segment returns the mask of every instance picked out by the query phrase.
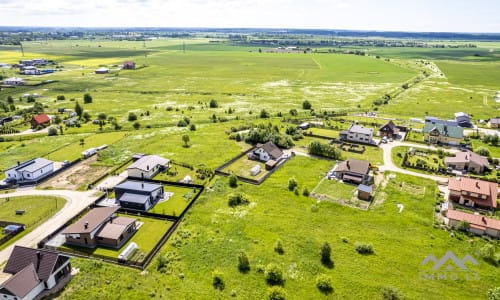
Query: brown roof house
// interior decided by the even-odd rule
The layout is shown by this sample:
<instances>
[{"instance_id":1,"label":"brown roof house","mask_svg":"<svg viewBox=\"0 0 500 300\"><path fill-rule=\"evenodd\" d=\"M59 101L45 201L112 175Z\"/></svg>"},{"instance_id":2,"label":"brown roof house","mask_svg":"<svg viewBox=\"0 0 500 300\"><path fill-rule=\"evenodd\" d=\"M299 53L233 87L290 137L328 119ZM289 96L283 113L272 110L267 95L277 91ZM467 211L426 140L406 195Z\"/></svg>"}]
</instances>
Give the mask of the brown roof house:
<instances>
[{"instance_id":1,"label":"brown roof house","mask_svg":"<svg viewBox=\"0 0 500 300\"><path fill-rule=\"evenodd\" d=\"M272 160L276 161L280 160L283 155L283 151L278 147L271 141L268 142L264 144L257 144L256 149L251 152L248 154L248 158L251 159L257 159L264 162L269 162L267 161Z\"/></svg>"},{"instance_id":2,"label":"brown roof house","mask_svg":"<svg viewBox=\"0 0 500 300\"><path fill-rule=\"evenodd\" d=\"M120 207L98 207L91 210L76 222L65 229L62 233L66 239L66 244L90 248L94 248L100 246L116 248L120 248L136 231L136 219L124 217L114 215Z\"/></svg>"},{"instance_id":3,"label":"brown roof house","mask_svg":"<svg viewBox=\"0 0 500 300\"><path fill-rule=\"evenodd\" d=\"M359 160L351 158L345 161L337 163L333 170L333 175L339 179L343 180L345 182L350 182L356 184L360 184L368 178L370 163L367 161Z\"/></svg>"},{"instance_id":4,"label":"brown roof house","mask_svg":"<svg viewBox=\"0 0 500 300\"><path fill-rule=\"evenodd\" d=\"M447 167L459 171L466 171L478 174L481 174L491 169L487 158L479 155L470 151L464 151L462 152L455 153L455 157L446 157L444 161Z\"/></svg>"},{"instance_id":5,"label":"brown roof house","mask_svg":"<svg viewBox=\"0 0 500 300\"><path fill-rule=\"evenodd\" d=\"M500 220L493 219L480 215L472 214L460 211L454 210L448 210L444 223L452 227L456 227L459 223L463 221L468 223L470 227L469 230L471 232L478 235L483 235L485 234L495 238L500 238Z\"/></svg>"},{"instance_id":6,"label":"brown roof house","mask_svg":"<svg viewBox=\"0 0 500 300\"><path fill-rule=\"evenodd\" d=\"M379 133L381 137L385 137L390 138L396 137L399 133L399 130L393 122L394 121L390 120L388 122L379 128Z\"/></svg>"},{"instance_id":7,"label":"brown roof house","mask_svg":"<svg viewBox=\"0 0 500 300\"><path fill-rule=\"evenodd\" d=\"M43 127L50 124L50 117L46 114L44 114L34 115L31 121L32 128L38 128L36 127L41 126Z\"/></svg>"},{"instance_id":8,"label":"brown roof house","mask_svg":"<svg viewBox=\"0 0 500 300\"><path fill-rule=\"evenodd\" d=\"M497 205L498 185L497 183L478 180L466 177L450 178L448 183L449 195L449 200L466 206L475 207L475 206L488 209L495 209Z\"/></svg>"},{"instance_id":9,"label":"brown roof house","mask_svg":"<svg viewBox=\"0 0 500 300\"><path fill-rule=\"evenodd\" d=\"M69 257L55 252L39 249L35 249L19 246L15 246L10 256L4 269L4 272L14 275L0 286L0 299L34 299L42 293L47 293L56 292L55 288L59 283L63 283L70 279L71 267Z\"/></svg>"}]
</instances>

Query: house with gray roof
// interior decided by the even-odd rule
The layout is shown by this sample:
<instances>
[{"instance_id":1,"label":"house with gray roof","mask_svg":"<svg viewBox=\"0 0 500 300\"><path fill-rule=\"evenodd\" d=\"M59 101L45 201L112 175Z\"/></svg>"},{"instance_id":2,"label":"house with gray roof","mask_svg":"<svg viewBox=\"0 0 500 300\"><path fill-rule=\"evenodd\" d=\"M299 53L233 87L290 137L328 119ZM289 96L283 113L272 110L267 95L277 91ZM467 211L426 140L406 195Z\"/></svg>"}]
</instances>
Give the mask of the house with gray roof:
<instances>
[{"instance_id":1,"label":"house with gray roof","mask_svg":"<svg viewBox=\"0 0 500 300\"><path fill-rule=\"evenodd\" d=\"M163 170L168 169L170 160L157 155L144 155L138 159L132 164L128 168L127 166L128 177L138 178L145 179L151 179L159 172Z\"/></svg>"},{"instance_id":2,"label":"house with gray roof","mask_svg":"<svg viewBox=\"0 0 500 300\"><path fill-rule=\"evenodd\" d=\"M455 114L455 120L460 127L469 128L473 127L470 116L467 114L463 112L458 112L456 113Z\"/></svg>"},{"instance_id":3,"label":"house with gray roof","mask_svg":"<svg viewBox=\"0 0 500 300\"><path fill-rule=\"evenodd\" d=\"M444 161L447 167L459 171L465 171L474 173L478 174L482 174L486 171L491 170L490 165L487 158L470 151L464 151L456 153L454 157L445 157Z\"/></svg>"},{"instance_id":4,"label":"house with gray roof","mask_svg":"<svg viewBox=\"0 0 500 300\"><path fill-rule=\"evenodd\" d=\"M15 246L10 256L4 269L4 272L14 275L0 285L0 299L26 299L30 300L38 298L41 293L56 292L54 289L60 282L66 282L70 277L71 270L70 259L68 256L42 249L35 249L19 246Z\"/></svg>"},{"instance_id":5,"label":"house with gray roof","mask_svg":"<svg viewBox=\"0 0 500 300\"><path fill-rule=\"evenodd\" d=\"M463 139L463 128L459 126L457 122L455 121L440 120L435 118L426 117L425 124L423 131L424 135L424 141L433 144L441 144L458 145Z\"/></svg>"},{"instance_id":6,"label":"house with gray roof","mask_svg":"<svg viewBox=\"0 0 500 300\"><path fill-rule=\"evenodd\" d=\"M340 136L339 136L341 141L345 141L352 142L368 144L373 144L373 129L371 128L364 127L356 124L352 124L349 128L348 130L344 130L340 132Z\"/></svg>"},{"instance_id":7,"label":"house with gray roof","mask_svg":"<svg viewBox=\"0 0 500 300\"><path fill-rule=\"evenodd\" d=\"M116 186L115 187L115 195L116 199L119 203L119 205L125 208L130 209L142 211L147 211L155 205L164 195L163 186L157 183L145 182L130 180L128 180Z\"/></svg>"},{"instance_id":8,"label":"house with gray roof","mask_svg":"<svg viewBox=\"0 0 500 300\"><path fill-rule=\"evenodd\" d=\"M43 158L36 158L20 163L19 161L17 165L5 170L6 181L21 183L26 182L35 182L40 180L52 173L54 170L53 161L48 160Z\"/></svg>"}]
</instances>

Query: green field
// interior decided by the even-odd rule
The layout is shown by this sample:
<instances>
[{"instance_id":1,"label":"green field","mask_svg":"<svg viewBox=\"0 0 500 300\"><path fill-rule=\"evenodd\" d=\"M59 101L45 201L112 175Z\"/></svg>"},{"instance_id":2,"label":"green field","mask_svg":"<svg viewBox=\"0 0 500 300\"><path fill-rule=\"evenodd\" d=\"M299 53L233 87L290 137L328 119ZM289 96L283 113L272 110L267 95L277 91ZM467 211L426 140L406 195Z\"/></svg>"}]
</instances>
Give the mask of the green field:
<instances>
[{"instance_id":1,"label":"green field","mask_svg":"<svg viewBox=\"0 0 500 300\"><path fill-rule=\"evenodd\" d=\"M164 187L164 192L174 193L168 200L157 204L149 212L155 213L177 216L181 214L185 210L187 206L194 198L199 191L196 191L191 188L188 188L166 185Z\"/></svg>"}]
</instances>

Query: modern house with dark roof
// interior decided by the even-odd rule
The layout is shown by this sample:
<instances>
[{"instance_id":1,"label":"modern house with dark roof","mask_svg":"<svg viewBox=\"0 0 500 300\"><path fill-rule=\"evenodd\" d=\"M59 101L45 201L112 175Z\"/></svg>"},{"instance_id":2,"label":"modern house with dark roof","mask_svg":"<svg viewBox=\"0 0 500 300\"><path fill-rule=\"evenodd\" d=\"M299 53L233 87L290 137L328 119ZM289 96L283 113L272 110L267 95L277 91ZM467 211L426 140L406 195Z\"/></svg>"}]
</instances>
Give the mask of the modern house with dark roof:
<instances>
[{"instance_id":1,"label":"modern house with dark roof","mask_svg":"<svg viewBox=\"0 0 500 300\"><path fill-rule=\"evenodd\" d=\"M349 128L348 130L344 130L340 132L340 136L339 137L341 141L357 142L358 143L372 144L373 142L372 137L373 139L373 129L354 124L352 124Z\"/></svg>"},{"instance_id":2,"label":"modern house with dark roof","mask_svg":"<svg viewBox=\"0 0 500 300\"><path fill-rule=\"evenodd\" d=\"M458 112L456 113L455 114L455 120L460 127L469 128L473 127L471 120L469 115L463 112Z\"/></svg>"},{"instance_id":3,"label":"modern house with dark roof","mask_svg":"<svg viewBox=\"0 0 500 300\"><path fill-rule=\"evenodd\" d=\"M436 144L438 143L443 144L458 145L462 141L463 137L463 128L459 126L457 122L455 121L440 120L436 118L430 117L426 117L425 124L423 131L424 135L424 141L432 144Z\"/></svg>"},{"instance_id":4,"label":"modern house with dark roof","mask_svg":"<svg viewBox=\"0 0 500 300\"><path fill-rule=\"evenodd\" d=\"M127 168L128 176L129 177L145 179L151 179L159 172L163 170L168 169L170 160L157 155L145 155L137 160Z\"/></svg>"},{"instance_id":5,"label":"modern house with dark roof","mask_svg":"<svg viewBox=\"0 0 500 300\"><path fill-rule=\"evenodd\" d=\"M495 209L497 206L498 184L493 182L483 181L466 177L450 178L448 182L449 196L449 200L466 206L490 209Z\"/></svg>"},{"instance_id":6,"label":"modern house with dark roof","mask_svg":"<svg viewBox=\"0 0 500 300\"><path fill-rule=\"evenodd\" d=\"M116 199L122 207L129 209L144 211L147 211L151 208L161 199L162 199L164 194L162 185L157 183L144 182L128 180L116 186L115 187L115 195Z\"/></svg>"},{"instance_id":7,"label":"modern house with dark roof","mask_svg":"<svg viewBox=\"0 0 500 300\"><path fill-rule=\"evenodd\" d=\"M264 144L257 144L256 149L251 152L248 154L248 158L251 159L257 159L263 162L267 162L271 160L277 161L281 159L283 155L283 151L271 141L268 142Z\"/></svg>"},{"instance_id":8,"label":"modern house with dark roof","mask_svg":"<svg viewBox=\"0 0 500 300\"><path fill-rule=\"evenodd\" d=\"M369 172L370 163L367 161L359 160L351 158L345 161L337 163L333 170L333 175L339 179L345 181L343 182L348 182L356 184L360 184L367 179Z\"/></svg>"},{"instance_id":9,"label":"modern house with dark roof","mask_svg":"<svg viewBox=\"0 0 500 300\"><path fill-rule=\"evenodd\" d=\"M38 127L38 126L42 126L43 127L50 124L50 117L46 114L40 114L33 116L31 120L31 127L34 129Z\"/></svg>"},{"instance_id":10,"label":"modern house with dark roof","mask_svg":"<svg viewBox=\"0 0 500 300\"><path fill-rule=\"evenodd\" d=\"M5 170L5 174L6 180L19 183L28 182L34 182L39 180L51 174L54 170L53 161L48 160L43 158L37 158L21 163L19 163L15 166Z\"/></svg>"},{"instance_id":11,"label":"modern house with dark roof","mask_svg":"<svg viewBox=\"0 0 500 300\"><path fill-rule=\"evenodd\" d=\"M490 165L486 157L481 156L471 151L465 151L456 153L454 157L445 157L444 161L447 167L459 171L465 171L474 173L478 174L482 174L486 171L490 170Z\"/></svg>"},{"instance_id":12,"label":"modern house with dark roof","mask_svg":"<svg viewBox=\"0 0 500 300\"><path fill-rule=\"evenodd\" d=\"M66 244L90 248L94 248L98 246L117 248L121 247L136 231L136 219L118 216L114 215L120 207L98 207L91 210L76 222L65 229L62 233L66 239Z\"/></svg>"},{"instance_id":13,"label":"modern house with dark roof","mask_svg":"<svg viewBox=\"0 0 500 300\"><path fill-rule=\"evenodd\" d=\"M39 249L35 249L18 246L15 246L10 256L4 269L4 272L14 275L0 286L0 299L36 299L41 293L52 289L60 282L69 279L71 271L70 257L55 252Z\"/></svg>"},{"instance_id":14,"label":"modern house with dark roof","mask_svg":"<svg viewBox=\"0 0 500 300\"><path fill-rule=\"evenodd\" d=\"M395 137L399 134L399 130L392 120L389 120L388 122L379 128L379 133L381 137L393 138Z\"/></svg>"},{"instance_id":15,"label":"modern house with dark roof","mask_svg":"<svg viewBox=\"0 0 500 300\"><path fill-rule=\"evenodd\" d=\"M466 222L470 225L469 231L480 236L485 234L495 238L500 238L500 220L490 218L480 215L472 214L460 211L454 210L448 210L445 220L445 224L453 227L457 227L460 222Z\"/></svg>"}]
</instances>

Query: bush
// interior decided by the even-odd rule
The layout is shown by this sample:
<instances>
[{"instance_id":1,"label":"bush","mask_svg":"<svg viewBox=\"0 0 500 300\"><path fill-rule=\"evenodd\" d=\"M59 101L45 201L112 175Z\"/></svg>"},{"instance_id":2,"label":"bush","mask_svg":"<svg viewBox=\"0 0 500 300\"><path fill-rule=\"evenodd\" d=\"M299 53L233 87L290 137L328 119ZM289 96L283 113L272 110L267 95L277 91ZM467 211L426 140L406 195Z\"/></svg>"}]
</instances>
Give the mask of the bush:
<instances>
[{"instance_id":1,"label":"bush","mask_svg":"<svg viewBox=\"0 0 500 300\"><path fill-rule=\"evenodd\" d=\"M260 113L260 118L269 118L270 116L268 112L264 109L262 109Z\"/></svg>"},{"instance_id":2,"label":"bush","mask_svg":"<svg viewBox=\"0 0 500 300\"><path fill-rule=\"evenodd\" d=\"M129 112L128 117L128 121L136 121L137 119L137 115L134 113L133 112Z\"/></svg>"},{"instance_id":3,"label":"bush","mask_svg":"<svg viewBox=\"0 0 500 300\"><path fill-rule=\"evenodd\" d=\"M269 288L268 293L268 299L271 300L285 300L286 298L286 294L285 290L282 287L276 286Z\"/></svg>"},{"instance_id":4,"label":"bush","mask_svg":"<svg viewBox=\"0 0 500 300\"><path fill-rule=\"evenodd\" d=\"M302 195L306 196L307 198L310 194L310 193L307 187L304 187L303 190Z\"/></svg>"},{"instance_id":5,"label":"bush","mask_svg":"<svg viewBox=\"0 0 500 300\"><path fill-rule=\"evenodd\" d=\"M56 99L59 100L65 100L65 96L63 95L58 95Z\"/></svg>"},{"instance_id":6,"label":"bush","mask_svg":"<svg viewBox=\"0 0 500 300\"><path fill-rule=\"evenodd\" d=\"M179 120L177 124L178 127L186 127L188 125L185 120Z\"/></svg>"},{"instance_id":7,"label":"bush","mask_svg":"<svg viewBox=\"0 0 500 300\"><path fill-rule=\"evenodd\" d=\"M483 156L487 157L490 156L490 152L488 148L481 146L482 147L478 147L475 152L480 155Z\"/></svg>"},{"instance_id":8,"label":"bush","mask_svg":"<svg viewBox=\"0 0 500 300\"><path fill-rule=\"evenodd\" d=\"M140 127L141 126L139 122L135 122L133 125L134 129L138 130Z\"/></svg>"},{"instance_id":9,"label":"bush","mask_svg":"<svg viewBox=\"0 0 500 300\"><path fill-rule=\"evenodd\" d=\"M295 109L291 109L289 112L291 116L297 116L298 115L298 111Z\"/></svg>"},{"instance_id":10,"label":"bush","mask_svg":"<svg viewBox=\"0 0 500 300\"><path fill-rule=\"evenodd\" d=\"M300 194L299 189L300 188L296 187L294 189L294 194L298 196Z\"/></svg>"},{"instance_id":11,"label":"bush","mask_svg":"<svg viewBox=\"0 0 500 300\"><path fill-rule=\"evenodd\" d=\"M189 128L191 132L192 131L196 131L196 127L195 124L191 124Z\"/></svg>"},{"instance_id":12,"label":"bush","mask_svg":"<svg viewBox=\"0 0 500 300\"><path fill-rule=\"evenodd\" d=\"M271 263L266 266L265 271L265 277L268 284L273 285L282 285L284 282L283 276L283 272L282 271L278 265L274 263Z\"/></svg>"},{"instance_id":13,"label":"bush","mask_svg":"<svg viewBox=\"0 0 500 300\"><path fill-rule=\"evenodd\" d=\"M223 273L219 271L215 270L217 271L212 272L212 284L214 288L222 291L225 287L225 285L222 275L223 277Z\"/></svg>"},{"instance_id":14,"label":"bush","mask_svg":"<svg viewBox=\"0 0 500 300\"><path fill-rule=\"evenodd\" d=\"M489 300L500 300L500 287L495 287L497 288L490 289L488 290L487 295Z\"/></svg>"},{"instance_id":15,"label":"bush","mask_svg":"<svg viewBox=\"0 0 500 300\"><path fill-rule=\"evenodd\" d=\"M232 174L229 177L229 186L233 188L237 187L238 185L238 180L236 175Z\"/></svg>"},{"instance_id":16,"label":"bush","mask_svg":"<svg viewBox=\"0 0 500 300\"><path fill-rule=\"evenodd\" d=\"M488 243L481 247L480 250L480 255L483 259L488 260L494 260L495 254L495 246L489 243Z\"/></svg>"},{"instance_id":17,"label":"bush","mask_svg":"<svg viewBox=\"0 0 500 300\"><path fill-rule=\"evenodd\" d=\"M295 178L293 177L288 180L288 188L290 191L294 191L295 189L298 185L298 184Z\"/></svg>"},{"instance_id":18,"label":"bush","mask_svg":"<svg viewBox=\"0 0 500 300\"><path fill-rule=\"evenodd\" d=\"M327 157L334 159L339 159L341 156L341 151L337 148L333 146L328 144L324 144L318 141L312 141L308 146L308 150L309 154L322 156Z\"/></svg>"},{"instance_id":19,"label":"bush","mask_svg":"<svg viewBox=\"0 0 500 300\"><path fill-rule=\"evenodd\" d=\"M317 287L322 293L327 294L331 293L333 292L332 281L331 277L328 276L324 274L323 274L316 277L316 285Z\"/></svg>"},{"instance_id":20,"label":"bush","mask_svg":"<svg viewBox=\"0 0 500 300\"><path fill-rule=\"evenodd\" d=\"M401 300L406 298L400 291L393 287L385 287L382 292L382 298L385 300Z\"/></svg>"},{"instance_id":21,"label":"bush","mask_svg":"<svg viewBox=\"0 0 500 300\"><path fill-rule=\"evenodd\" d=\"M282 255L283 255L285 251L284 252L283 244L282 240L278 239L275 244L274 247L274 251L279 254Z\"/></svg>"},{"instance_id":22,"label":"bush","mask_svg":"<svg viewBox=\"0 0 500 300\"><path fill-rule=\"evenodd\" d=\"M217 108L218 106L218 104L216 100L215 99L211 99L209 105L210 108Z\"/></svg>"},{"instance_id":23,"label":"bush","mask_svg":"<svg viewBox=\"0 0 500 300\"><path fill-rule=\"evenodd\" d=\"M249 199L248 198L245 194L241 193L235 193L237 194L232 194L228 195L228 205L231 207L235 207L241 205L245 205L249 203Z\"/></svg>"},{"instance_id":24,"label":"bush","mask_svg":"<svg viewBox=\"0 0 500 300\"><path fill-rule=\"evenodd\" d=\"M88 93L85 93L83 99L85 104L88 104L93 102L92 96Z\"/></svg>"},{"instance_id":25,"label":"bush","mask_svg":"<svg viewBox=\"0 0 500 300\"><path fill-rule=\"evenodd\" d=\"M360 254L372 254L374 253L372 244L362 243L359 242L355 243L355 250Z\"/></svg>"},{"instance_id":26,"label":"bush","mask_svg":"<svg viewBox=\"0 0 500 300\"><path fill-rule=\"evenodd\" d=\"M312 107L311 103L307 100L305 100L302 104L303 109L307 109L307 110L312 108Z\"/></svg>"},{"instance_id":27,"label":"bush","mask_svg":"<svg viewBox=\"0 0 500 300\"><path fill-rule=\"evenodd\" d=\"M238 255L238 263L239 261L238 267L239 271L243 273L250 271L250 264L247 256L245 252L246 251L241 251Z\"/></svg>"},{"instance_id":28,"label":"bush","mask_svg":"<svg viewBox=\"0 0 500 300\"><path fill-rule=\"evenodd\" d=\"M331 248L329 243L325 241L321 248L321 260L322 264L330 268L334 267L333 266L333 262L331 259Z\"/></svg>"},{"instance_id":29,"label":"bush","mask_svg":"<svg viewBox=\"0 0 500 300\"><path fill-rule=\"evenodd\" d=\"M48 136L56 136L58 133L57 128L53 127L50 127L48 130Z\"/></svg>"}]
</instances>

